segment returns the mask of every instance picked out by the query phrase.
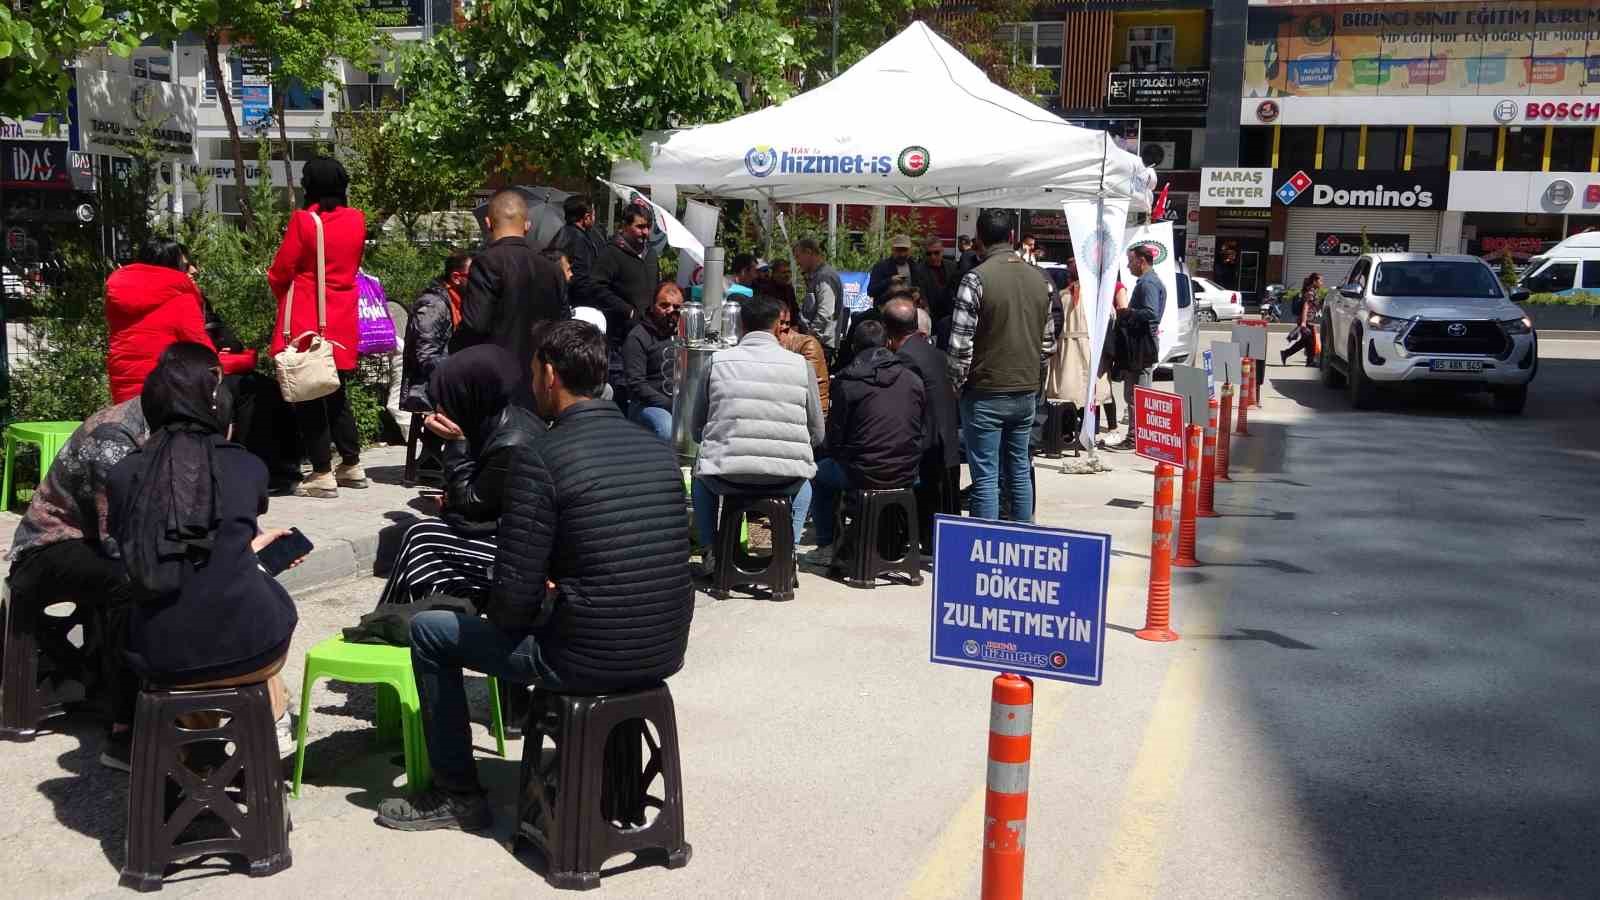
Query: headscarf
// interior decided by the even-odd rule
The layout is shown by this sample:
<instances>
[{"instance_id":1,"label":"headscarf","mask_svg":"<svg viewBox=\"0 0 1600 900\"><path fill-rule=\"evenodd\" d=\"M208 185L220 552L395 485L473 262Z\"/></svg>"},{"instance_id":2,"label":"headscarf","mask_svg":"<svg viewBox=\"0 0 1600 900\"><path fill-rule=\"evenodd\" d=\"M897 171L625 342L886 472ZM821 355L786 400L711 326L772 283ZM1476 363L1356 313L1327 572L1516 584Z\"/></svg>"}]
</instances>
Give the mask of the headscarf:
<instances>
[{"instance_id":1,"label":"headscarf","mask_svg":"<svg viewBox=\"0 0 1600 900\"><path fill-rule=\"evenodd\" d=\"M473 456L479 455L492 433L494 420L510 405L532 408L516 357L506 349L494 344L480 344L450 355L437 366L430 377L428 391L438 410L459 426L466 438Z\"/></svg>"},{"instance_id":2,"label":"headscarf","mask_svg":"<svg viewBox=\"0 0 1600 900\"><path fill-rule=\"evenodd\" d=\"M301 184L306 207L316 205L325 212L347 204L349 177L343 165L334 158L319 156L306 162L303 168Z\"/></svg>"},{"instance_id":3,"label":"headscarf","mask_svg":"<svg viewBox=\"0 0 1600 900\"><path fill-rule=\"evenodd\" d=\"M146 381L139 402L151 432L147 442L124 462L138 469L130 496L119 498L117 541L131 579L155 598L171 595L181 588L184 562L205 565L219 524L213 453L219 436L225 435L232 413L232 393L222 386L218 355L203 345L181 342L169 346Z\"/></svg>"}]
</instances>

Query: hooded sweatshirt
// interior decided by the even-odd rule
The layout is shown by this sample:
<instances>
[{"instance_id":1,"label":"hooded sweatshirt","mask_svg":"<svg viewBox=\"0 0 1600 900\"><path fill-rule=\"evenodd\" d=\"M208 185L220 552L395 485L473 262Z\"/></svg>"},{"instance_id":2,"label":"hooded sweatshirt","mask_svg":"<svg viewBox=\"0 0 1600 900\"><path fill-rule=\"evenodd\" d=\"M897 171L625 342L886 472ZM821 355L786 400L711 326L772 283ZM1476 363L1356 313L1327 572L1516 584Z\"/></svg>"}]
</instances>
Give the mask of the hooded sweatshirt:
<instances>
[{"instance_id":1,"label":"hooded sweatshirt","mask_svg":"<svg viewBox=\"0 0 1600 900\"><path fill-rule=\"evenodd\" d=\"M109 346L106 363L113 403L121 403L140 394L147 376L153 371L162 352L174 342L193 342L215 349L206 329L200 290L187 273L163 266L135 263L118 268L107 278L105 308L108 328Z\"/></svg>"},{"instance_id":2,"label":"hooded sweatshirt","mask_svg":"<svg viewBox=\"0 0 1600 900\"><path fill-rule=\"evenodd\" d=\"M850 365L836 376L832 389L832 403L828 421L828 445L831 455L846 470L853 483L867 489L893 489L910 487L916 479L924 440L925 387L919 374L907 366L903 358L882 347L857 355Z\"/></svg>"}]
</instances>

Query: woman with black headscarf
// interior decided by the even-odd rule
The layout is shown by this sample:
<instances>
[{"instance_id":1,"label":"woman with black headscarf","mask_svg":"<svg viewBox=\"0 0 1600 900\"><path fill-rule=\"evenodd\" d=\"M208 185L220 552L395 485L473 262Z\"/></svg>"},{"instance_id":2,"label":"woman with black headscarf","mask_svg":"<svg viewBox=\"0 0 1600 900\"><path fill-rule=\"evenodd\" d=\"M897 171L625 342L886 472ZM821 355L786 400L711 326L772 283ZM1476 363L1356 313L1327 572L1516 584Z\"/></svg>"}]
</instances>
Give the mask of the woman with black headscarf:
<instances>
[{"instance_id":1,"label":"woman with black headscarf","mask_svg":"<svg viewBox=\"0 0 1600 900\"><path fill-rule=\"evenodd\" d=\"M337 498L339 487L367 488L368 482L360 462L359 432L345 392L358 364L358 298L356 280L364 249L366 226L363 212L347 205L348 174L337 160L321 156L305 163L301 182L305 208L292 212L284 239L266 275L279 304L270 351L274 356L285 348L285 319L287 314L289 341L313 331L332 342L341 388L325 397L295 405L295 413L305 453L312 463L313 474L294 491L298 496ZM322 328L318 318L319 222L322 247L322 269L326 300L326 326ZM337 448L341 465L334 469L331 448Z\"/></svg>"},{"instance_id":2,"label":"woman with black headscarf","mask_svg":"<svg viewBox=\"0 0 1600 900\"><path fill-rule=\"evenodd\" d=\"M498 345L482 344L454 353L437 365L429 381L428 396L434 400L436 413L454 423L463 436L446 444L441 519L420 521L409 529L379 603L411 603L436 593L478 602L487 601L496 549L496 533L506 472L515 450L535 440L546 428L530 409L531 404L516 357Z\"/></svg>"},{"instance_id":3,"label":"woman with black headscarf","mask_svg":"<svg viewBox=\"0 0 1600 900\"><path fill-rule=\"evenodd\" d=\"M294 603L281 585L261 568L256 553L286 532L261 532L256 520L267 508L267 469L259 459L227 439L232 407L217 355L204 345L175 343L145 384L140 401L151 431L146 443L111 469L108 488L109 528L128 571L135 599L128 634L128 655L135 669L149 682L176 687L226 686L270 682L276 718L283 716L287 697L277 673L284 663L297 619Z\"/></svg>"}]
</instances>

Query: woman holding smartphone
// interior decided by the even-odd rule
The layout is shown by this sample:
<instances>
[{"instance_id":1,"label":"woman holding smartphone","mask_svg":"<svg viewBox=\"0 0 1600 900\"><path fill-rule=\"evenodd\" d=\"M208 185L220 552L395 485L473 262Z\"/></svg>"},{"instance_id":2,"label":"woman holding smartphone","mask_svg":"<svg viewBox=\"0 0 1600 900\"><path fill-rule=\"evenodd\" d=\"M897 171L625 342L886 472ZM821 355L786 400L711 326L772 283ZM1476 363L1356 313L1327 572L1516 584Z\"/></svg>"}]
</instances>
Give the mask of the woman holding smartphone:
<instances>
[{"instance_id":1,"label":"woman holding smartphone","mask_svg":"<svg viewBox=\"0 0 1600 900\"><path fill-rule=\"evenodd\" d=\"M111 469L108 488L109 528L127 568L134 596L128 635L128 655L136 672L151 682L174 687L219 687L268 682L281 732L288 698L279 675L298 619L294 603L282 586L262 568L256 554L289 532L261 532L257 518L268 508L266 465L241 446L228 441L233 399L222 383L222 369L215 351L195 343L172 344L144 385L141 402L151 433L146 443Z\"/></svg>"}]
</instances>

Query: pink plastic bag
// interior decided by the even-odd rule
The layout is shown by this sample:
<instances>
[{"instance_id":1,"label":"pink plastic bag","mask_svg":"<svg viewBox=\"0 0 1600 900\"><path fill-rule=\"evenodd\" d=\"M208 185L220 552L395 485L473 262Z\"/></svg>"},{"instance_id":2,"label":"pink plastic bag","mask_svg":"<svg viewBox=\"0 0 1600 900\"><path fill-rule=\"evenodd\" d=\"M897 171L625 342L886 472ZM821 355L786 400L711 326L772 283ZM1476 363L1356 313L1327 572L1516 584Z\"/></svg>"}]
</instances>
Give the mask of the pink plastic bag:
<instances>
[{"instance_id":1,"label":"pink plastic bag","mask_svg":"<svg viewBox=\"0 0 1600 900\"><path fill-rule=\"evenodd\" d=\"M358 290L358 353L363 355L393 353L398 347L396 329L387 309L386 295L379 280L364 272L358 272L356 278Z\"/></svg>"}]
</instances>

